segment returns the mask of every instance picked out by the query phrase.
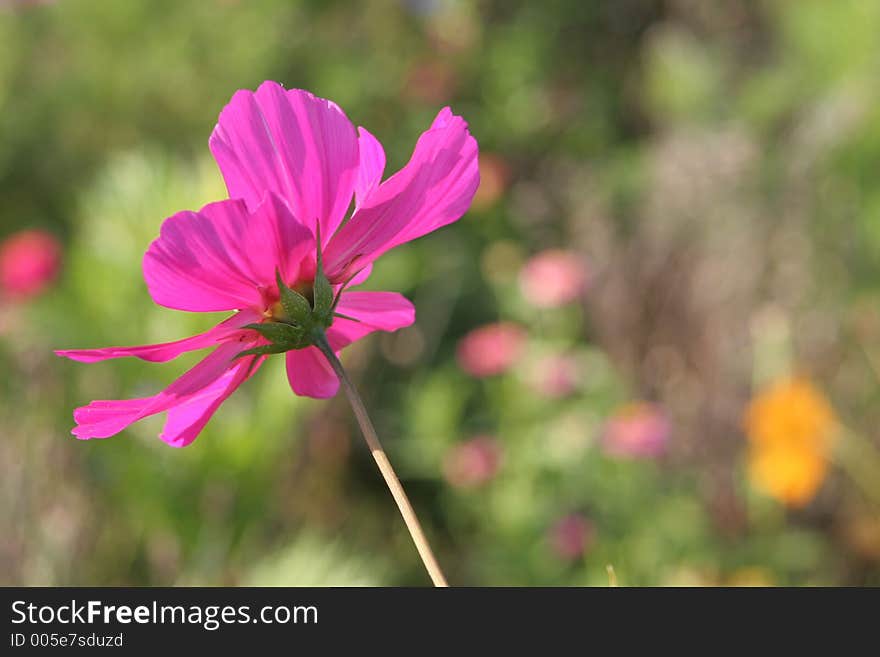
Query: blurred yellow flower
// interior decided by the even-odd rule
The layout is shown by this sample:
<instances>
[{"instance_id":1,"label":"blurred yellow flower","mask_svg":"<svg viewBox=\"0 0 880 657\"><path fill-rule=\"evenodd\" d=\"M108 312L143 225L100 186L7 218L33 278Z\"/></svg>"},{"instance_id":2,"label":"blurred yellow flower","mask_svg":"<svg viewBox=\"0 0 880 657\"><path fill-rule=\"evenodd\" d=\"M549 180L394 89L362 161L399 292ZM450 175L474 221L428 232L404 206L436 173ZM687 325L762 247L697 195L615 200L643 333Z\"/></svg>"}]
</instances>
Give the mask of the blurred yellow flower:
<instances>
[{"instance_id":1,"label":"blurred yellow flower","mask_svg":"<svg viewBox=\"0 0 880 657\"><path fill-rule=\"evenodd\" d=\"M833 410L825 396L808 379L796 377L781 380L762 391L754 398L747 409L744 420L745 429L750 442L747 473L754 484L770 496L789 506L804 506L814 497L826 475L828 467L828 454L834 438L836 422Z\"/></svg>"}]
</instances>

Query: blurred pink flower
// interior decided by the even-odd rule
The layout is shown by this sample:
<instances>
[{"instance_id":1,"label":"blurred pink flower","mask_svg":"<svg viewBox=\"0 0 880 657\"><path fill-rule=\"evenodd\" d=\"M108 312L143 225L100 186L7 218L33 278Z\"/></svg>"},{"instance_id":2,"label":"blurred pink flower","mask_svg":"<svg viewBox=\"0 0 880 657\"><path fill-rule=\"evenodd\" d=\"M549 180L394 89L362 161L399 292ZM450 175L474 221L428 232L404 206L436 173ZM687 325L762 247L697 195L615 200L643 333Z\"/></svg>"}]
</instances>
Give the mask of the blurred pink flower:
<instances>
[{"instance_id":1,"label":"blurred pink flower","mask_svg":"<svg viewBox=\"0 0 880 657\"><path fill-rule=\"evenodd\" d=\"M668 418L658 405L647 402L633 402L620 407L607 422L603 437L602 444L606 452L615 456L635 458L648 458L660 456L665 450L670 434L671 428Z\"/></svg>"},{"instance_id":2,"label":"blurred pink flower","mask_svg":"<svg viewBox=\"0 0 880 657\"><path fill-rule=\"evenodd\" d=\"M579 366L575 359L566 355L553 355L541 358L535 365L530 379L530 383L533 389L543 396L551 398L565 397L575 391L581 379Z\"/></svg>"},{"instance_id":3,"label":"blurred pink flower","mask_svg":"<svg viewBox=\"0 0 880 657\"><path fill-rule=\"evenodd\" d=\"M592 522L581 514L573 513L560 518L551 528L549 534L549 540L554 553L563 560L573 561L583 556L592 545L596 533Z\"/></svg>"},{"instance_id":4,"label":"blurred pink flower","mask_svg":"<svg viewBox=\"0 0 880 657\"><path fill-rule=\"evenodd\" d=\"M582 257L574 252L562 250L546 250L535 255L525 264L520 273L520 286L522 294L529 303L539 308L552 308L562 306L575 300L585 291L588 281L588 272Z\"/></svg>"},{"instance_id":5,"label":"blurred pink flower","mask_svg":"<svg viewBox=\"0 0 880 657\"><path fill-rule=\"evenodd\" d=\"M0 244L0 294L13 299L23 300L40 294L54 281L60 269L62 249L59 243L53 235L39 230L25 230L11 235Z\"/></svg>"},{"instance_id":6,"label":"blurred pink flower","mask_svg":"<svg viewBox=\"0 0 880 657\"><path fill-rule=\"evenodd\" d=\"M237 311L230 318L204 333L175 342L143 346L61 351L57 354L85 363L131 355L152 362L165 362L189 351L215 346L214 351L156 396L138 399L97 401L76 410L74 434L81 439L109 437L145 417L167 411L167 420L160 437L175 447L191 443L223 401L257 370L275 345L246 324L273 324L265 330L292 331L276 279L308 296L314 294L318 235L321 239L324 268L338 303L326 329L327 341L337 351L376 330L392 331L414 322L413 304L395 292L343 291L367 279L372 262L388 250L458 219L467 209L478 185L477 146L464 120L445 107L419 139L408 165L382 183L386 155L378 141L363 128L356 130L339 106L301 90L286 90L275 82L264 82L256 92L240 89L222 111L209 143L232 199L207 205L198 212L183 211L167 219L142 260L147 288L156 304L179 310L200 312ZM317 346L284 347L288 379L294 393L319 398L334 396L340 382ZM354 197L353 216L342 222ZM241 352L266 347L257 353Z\"/></svg>"},{"instance_id":7,"label":"blurred pink flower","mask_svg":"<svg viewBox=\"0 0 880 657\"><path fill-rule=\"evenodd\" d=\"M460 366L466 373L478 379L503 373L511 367L521 355L526 339L526 333L520 326L507 322L499 322L485 325L471 331L460 340L457 349L457 359Z\"/></svg>"},{"instance_id":8,"label":"blurred pink flower","mask_svg":"<svg viewBox=\"0 0 880 657\"><path fill-rule=\"evenodd\" d=\"M500 445L493 437L483 435L459 444L451 448L445 456L443 469L445 477L451 485L460 488L468 488L483 485L492 479L500 468L502 457L502 449Z\"/></svg>"}]
</instances>

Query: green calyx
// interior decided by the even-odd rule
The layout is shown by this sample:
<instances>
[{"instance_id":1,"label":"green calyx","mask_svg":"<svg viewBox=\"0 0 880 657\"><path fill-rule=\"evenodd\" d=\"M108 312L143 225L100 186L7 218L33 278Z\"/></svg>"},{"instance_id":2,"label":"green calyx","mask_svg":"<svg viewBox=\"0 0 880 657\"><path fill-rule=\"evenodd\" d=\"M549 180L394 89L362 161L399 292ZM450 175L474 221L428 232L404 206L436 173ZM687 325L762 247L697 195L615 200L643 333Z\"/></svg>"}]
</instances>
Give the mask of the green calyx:
<instances>
[{"instance_id":1,"label":"green calyx","mask_svg":"<svg viewBox=\"0 0 880 657\"><path fill-rule=\"evenodd\" d=\"M237 354L236 358L251 355L265 355L305 348L326 340L325 330L331 326L335 317L342 317L353 321L357 320L335 312L343 288L335 296L331 284L324 273L320 243L320 236L318 236L317 267L311 290L303 290L311 299L298 291L291 288L283 281L280 273L276 268L276 281L279 292L279 302L273 307L271 315L264 322L245 325L243 328L256 331L271 343L245 350Z\"/></svg>"}]
</instances>

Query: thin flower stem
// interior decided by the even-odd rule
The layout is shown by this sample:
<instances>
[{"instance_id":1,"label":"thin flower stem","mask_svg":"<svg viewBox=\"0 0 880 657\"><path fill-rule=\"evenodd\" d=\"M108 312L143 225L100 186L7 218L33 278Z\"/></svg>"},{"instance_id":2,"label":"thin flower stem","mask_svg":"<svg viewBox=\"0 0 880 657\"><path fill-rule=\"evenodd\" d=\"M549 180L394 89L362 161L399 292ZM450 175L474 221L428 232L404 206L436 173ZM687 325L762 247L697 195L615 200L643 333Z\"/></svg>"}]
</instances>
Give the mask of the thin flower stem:
<instances>
[{"instance_id":1,"label":"thin flower stem","mask_svg":"<svg viewBox=\"0 0 880 657\"><path fill-rule=\"evenodd\" d=\"M338 377L352 408L373 457L398 507L417 550L435 586L440 587L449 587L446 579L436 559L406 494L381 444L361 398L336 355L322 333L315 336L315 343L325 356Z\"/></svg>"}]
</instances>

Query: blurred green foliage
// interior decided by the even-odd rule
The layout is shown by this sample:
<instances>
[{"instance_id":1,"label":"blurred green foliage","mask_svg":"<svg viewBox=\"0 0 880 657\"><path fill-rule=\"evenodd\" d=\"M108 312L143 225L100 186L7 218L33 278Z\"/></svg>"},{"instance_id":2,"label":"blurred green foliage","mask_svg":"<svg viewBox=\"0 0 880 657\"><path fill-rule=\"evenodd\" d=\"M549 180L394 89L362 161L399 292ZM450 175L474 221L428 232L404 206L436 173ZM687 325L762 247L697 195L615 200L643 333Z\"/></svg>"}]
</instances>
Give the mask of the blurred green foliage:
<instances>
[{"instance_id":1,"label":"blurred green foliage","mask_svg":"<svg viewBox=\"0 0 880 657\"><path fill-rule=\"evenodd\" d=\"M621 584L880 584L880 514L874 469L855 480L841 460L810 507L789 512L748 485L740 417L753 385L791 369L807 371L830 396L846 430L863 437L864 463L876 457L880 350L880 104L877 100L879 2L854 0L788 2L407 0L395 1L61 0L43 3L0 1L0 237L27 226L49 229L64 241L64 273L51 292L26 304L5 304L0 326L0 584L423 584L428 580L342 399L325 402L294 397L277 358L225 404L192 447L175 451L156 439L161 419L144 420L108 441L75 442L69 435L71 409L95 399L151 395L194 362L199 353L162 365L122 360L86 366L56 359L51 349L169 341L206 329L217 319L154 307L141 278L140 259L164 217L226 196L206 143L218 113L234 91L271 79L333 99L384 143L392 172L405 163L420 132L445 103L467 119L481 146L484 188L473 209L457 224L391 253L378 264L368 287L400 291L415 302L419 319L414 330L371 338L345 355L389 451L454 585L606 585L611 563ZM581 253L590 264L591 284L586 300L558 309L535 310L522 295L517 275L529 254L559 245ZM645 398L661 404L673 422L670 449L661 459L621 459L600 448L605 420L625 401ZM483 380L468 378L455 361L456 344L469 330L500 317L528 330L528 354L506 374ZM503 453L498 473L479 487L455 486L444 475L450 449L480 433L494 436ZM532 366L538 354L564 353L578 364L579 385L561 398L536 393ZM553 526L572 512L590 520L584 554L569 559L554 549Z\"/></svg>"}]
</instances>

